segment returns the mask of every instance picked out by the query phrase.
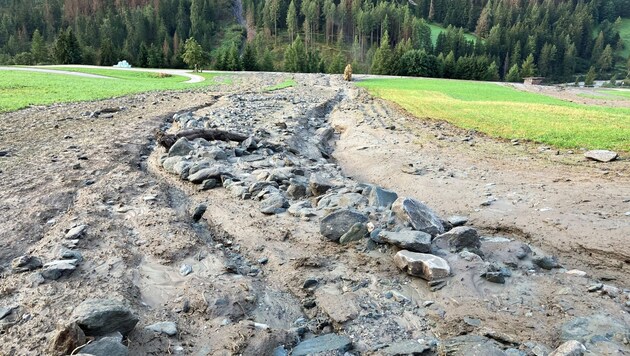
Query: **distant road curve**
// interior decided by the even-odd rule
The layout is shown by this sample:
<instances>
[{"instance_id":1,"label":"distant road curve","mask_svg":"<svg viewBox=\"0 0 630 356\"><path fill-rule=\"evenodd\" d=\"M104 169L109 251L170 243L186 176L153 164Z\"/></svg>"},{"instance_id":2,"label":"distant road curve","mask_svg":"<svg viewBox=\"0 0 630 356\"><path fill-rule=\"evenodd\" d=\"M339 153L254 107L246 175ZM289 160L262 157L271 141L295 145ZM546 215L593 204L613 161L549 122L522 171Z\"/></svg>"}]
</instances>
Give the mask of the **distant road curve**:
<instances>
[{"instance_id":1,"label":"distant road curve","mask_svg":"<svg viewBox=\"0 0 630 356\"><path fill-rule=\"evenodd\" d=\"M126 68L110 67L81 65L55 65L54 68L64 68L62 67L73 68L100 69L109 69L125 71L147 72L158 73L163 73L176 76L181 76L189 78L189 81L183 82L191 84L205 81L205 77L194 74L187 70L175 69L157 69L135 68ZM67 71L55 69L50 69L46 66L39 66L35 67L0 67L0 70L12 70L36 72L70 75L78 76L88 78L109 79L113 79L110 77L85 73Z\"/></svg>"}]
</instances>

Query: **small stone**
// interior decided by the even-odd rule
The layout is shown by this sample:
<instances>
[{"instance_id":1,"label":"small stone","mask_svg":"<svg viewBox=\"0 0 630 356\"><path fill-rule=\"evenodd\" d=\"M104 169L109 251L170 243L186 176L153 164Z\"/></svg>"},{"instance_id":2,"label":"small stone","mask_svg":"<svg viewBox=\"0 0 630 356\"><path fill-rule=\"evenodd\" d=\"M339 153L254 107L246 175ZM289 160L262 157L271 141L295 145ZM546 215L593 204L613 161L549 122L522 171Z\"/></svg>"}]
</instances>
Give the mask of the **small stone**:
<instances>
[{"instance_id":1,"label":"small stone","mask_svg":"<svg viewBox=\"0 0 630 356\"><path fill-rule=\"evenodd\" d=\"M505 278L502 272L487 272L483 274L483 277L490 282L494 283L503 284L505 283Z\"/></svg>"},{"instance_id":2,"label":"small stone","mask_svg":"<svg viewBox=\"0 0 630 356\"><path fill-rule=\"evenodd\" d=\"M81 353L90 355L99 356L127 356L129 352L127 347L121 343L122 335L118 334L114 336L107 336L99 339L90 343L81 349Z\"/></svg>"},{"instance_id":3,"label":"small stone","mask_svg":"<svg viewBox=\"0 0 630 356\"><path fill-rule=\"evenodd\" d=\"M4 319L7 316L11 314L13 310L17 308L18 307L0 307L0 320Z\"/></svg>"},{"instance_id":4,"label":"small stone","mask_svg":"<svg viewBox=\"0 0 630 356\"><path fill-rule=\"evenodd\" d=\"M473 228L464 226L459 226L461 227L456 227L447 232L436 237L436 240L440 240L447 241L449 245L454 247L456 251L460 251L465 248L472 249L479 249L481 245L480 239L477 230Z\"/></svg>"},{"instance_id":5,"label":"small stone","mask_svg":"<svg viewBox=\"0 0 630 356\"><path fill-rule=\"evenodd\" d=\"M181 156L185 156L189 154L194 148L193 143L189 142L187 138L183 137L179 139L178 139L169 150L168 157Z\"/></svg>"},{"instance_id":6,"label":"small stone","mask_svg":"<svg viewBox=\"0 0 630 356\"><path fill-rule=\"evenodd\" d=\"M182 276L186 276L192 273L193 271L193 270L192 266L185 264L184 264L180 266L179 272Z\"/></svg>"},{"instance_id":7,"label":"small stone","mask_svg":"<svg viewBox=\"0 0 630 356\"><path fill-rule=\"evenodd\" d=\"M551 353L550 352L549 356L582 356L586 350L585 346L578 341L574 340L571 340L564 343Z\"/></svg>"},{"instance_id":8,"label":"small stone","mask_svg":"<svg viewBox=\"0 0 630 356\"><path fill-rule=\"evenodd\" d=\"M393 343L383 349L379 350L379 355L395 356L410 355L426 355L433 354L436 345L433 343L425 342L421 342L414 340L405 341Z\"/></svg>"},{"instance_id":9,"label":"small stone","mask_svg":"<svg viewBox=\"0 0 630 356\"><path fill-rule=\"evenodd\" d=\"M581 277L586 277L587 275L587 273L583 271L575 269L565 272L567 273L565 274L573 275Z\"/></svg>"},{"instance_id":10,"label":"small stone","mask_svg":"<svg viewBox=\"0 0 630 356\"><path fill-rule=\"evenodd\" d=\"M341 244L347 244L354 241L358 241L364 238L368 234L368 230L366 224L360 222L353 225L345 234L340 237L339 242Z\"/></svg>"},{"instance_id":11,"label":"small stone","mask_svg":"<svg viewBox=\"0 0 630 356\"><path fill-rule=\"evenodd\" d=\"M307 193L307 187L304 185L295 183L291 183L287 189L287 194L291 199L298 200L303 198L306 197Z\"/></svg>"},{"instance_id":12,"label":"small stone","mask_svg":"<svg viewBox=\"0 0 630 356\"><path fill-rule=\"evenodd\" d=\"M147 326L146 329L159 333L161 333L165 334L169 336L175 336L177 333L177 327L176 323L172 322L160 322Z\"/></svg>"},{"instance_id":13,"label":"small stone","mask_svg":"<svg viewBox=\"0 0 630 356\"><path fill-rule=\"evenodd\" d=\"M199 222L200 220L203 216L207 209L207 207L205 204L201 204L197 206L193 212L192 216L192 220L195 222Z\"/></svg>"},{"instance_id":14,"label":"small stone","mask_svg":"<svg viewBox=\"0 0 630 356\"><path fill-rule=\"evenodd\" d=\"M466 224L468 221L468 217L462 216L452 216L447 219L447 222L453 226L454 227L462 226Z\"/></svg>"},{"instance_id":15,"label":"small stone","mask_svg":"<svg viewBox=\"0 0 630 356\"><path fill-rule=\"evenodd\" d=\"M191 183L199 184L206 180L213 179L217 180L221 179L221 176L230 174L221 166L213 166L215 167L205 168L200 170L192 174L187 177L188 181L193 182Z\"/></svg>"},{"instance_id":16,"label":"small stone","mask_svg":"<svg viewBox=\"0 0 630 356\"><path fill-rule=\"evenodd\" d=\"M601 291L603 295L607 295L611 297L612 298L616 298L620 293L620 292L619 288L604 284L601 290Z\"/></svg>"},{"instance_id":17,"label":"small stone","mask_svg":"<svg viewBox=\"0 0 630 356\"><path fill-rule=\"evenodd\" d=\"M209 190L214 188L218 186L219 184L218 180L213 178L209 179L207 179L202 182L200 187L199 189L203 191Z\"/></svg>"},{"instance_id":18,"label":"small stone","mask_svg":"<svg viewBox=\"0 0 630 356\"><path fill-rule=\"evenodd\" d=\"M74 227L67 232L65 236L66 239L70 239L70 240L74 239L78 239L82 237L85 233L87 229L87 225L79 225L75 227Z\"/></svg>"},{"instance_id":19,"label":"small stone","mask_svg":"<svg viewBox=\"0 0 630 356\"><path fill-rule=\"evenodd\" d=\"M373 206L381 207L390 208L397 198L398 200L398 196L395 192L381 188L375 185L370 191L369 198L369 204Z\"/></svg>"},{"instance_id":20,"label":"small stone","mask_svg":"<svg viewBox=\"0 0 630 356\"><path fill-rule=\"evenodd\" d=\"M266 264L268 262L268 258L266 257L264 257L259 259L256 261L260 264Z\"/></svg>"},{"instance_id":21,"label":"small stone","mask_svg":"<svg viewBox=\"0 0 630 356\"><path fill-rule=\"evenodd\" d=\"M588 287L587 291L592 293L600 290L603 288L603 284L596 284Z\"/></svg>"},{"instance_id":22,"label":"small stone","mask_svg":"<svg viewBox=\"0 0 630 356\"><path fill-rule=\"evenodd\" d=\"M352 345L352 341L348 337L334 334L325 334L327 335L320 336L300 342L293 350L292 355L295 356L303 356L327 352L337 354L342 354L350 349Z\"/></svg>"},{"instance_id":23,"label":"small stone","mask_svg":"<svg viewBox=\"0 0 630 356\"><path fill-rule=\"evenodd\" d=\"M124 335L128 334L135 326L139 320L136 315L119 301L110 299L88 299L75 308L72 314L73 318L88 336L96 336L105 335L117 331Z\"/></svg>"},{"instance_id":24,"label":"small stone","mask_svg":"<svg viewBox=\"0 0 630 356\"><path fill-rule=\"evenodd\" d=\"M264 214L269 215L278 214L284 212L289 205L285 197L280 193L272 193L264 200L260 204L260 211Z\"/></svg>"},{"instance_id":25,"label":"small stone","mask_svg":"<svg viewBox=\"0 0 630 356\"><path fill-rule=\"evenodd\" d=\"M324 194L333 187L333 184L327 180L322 176L315 173L310 176L309 184L309 188L313 196L317 197Z\"/></svg>"},{"instance_id":26,"label":"small stone","mask_svg":"<svg viewBox=\"0 0 630 356\"><path fill-rule=\"evenodd\" d=\"M422 231L431 234L432 237L445 232L443 225L439 218L432 210L422 203L416 200L410 198L400 197L392 204L392 211L402 220L411 224L414 230Z\"/></svg>"},{"instance_id":27,"label":"small stone","mask_svg":"<svg viewBox=\"0 0 630 356\"><path fill-rule=\"evenodd\" d=\"M477 327L481 325L481 320L469 317L470 316L467 316L463 318L464 323L465 323L468 325L475 327Z\"/></svg>"},{"instance_id":28,"label":"small stone","mask_svg":"<svg viewBox=\"0 0 630 356\"><path fill-rule=\"evenodd\" d=\"M249 151L253 151L257 149L258 147L258 145L255 138L252 136L251 136L241 143L241 147L246 150Z\"/></svg>"},{"instance_id":29,"label":"small stone","mask_svg":"<svg viewBox=\"0 0 630 356\"><path fill-rule=\"evenodd\" d=\"M381 231L378 236L380 240L394 245L406 250L416 252L427 253L431 251L431 235L421 231L413 231L406 230L397 232Z\"/></svg>"},{"instance_id":30,"label":"small stone","mask_svg":"<svg viewBox=\"0 0 630 356\"><path fill-rule=\"evenodd\" d=\"M20 273L34 270L42 267L43 265L42 261L38 257L26 255L13 259L11 263L13 273Z\"/></svg>"},{"instance_id":31,"label":"small stone","mask_svg":"<svg viewBox=\"0 0 630 356\"><path fill-rule=\"evenodd\" d=\"M86 344L86 337L82 329L75 323L69 323L71 324L64 325L58 328L48 345L48 350L49 354L54 354L69 355L79 347Z\"/></svg>"},{"instance_id":32,"label":"small stone","mask_svg":"<svg viewBox=\"0 0 630 356\"><path fill-rule=\"evenodd\" d=\"M318 285L318 280L314 278L308 278L310 279L306 279L302 287L304 289L309 289Z\"/></svg>"},{"instance_id":33,"label":"small stone","mask_svg":"<svg viewBox=\"0 0 630 356\"><path fill-rule=\"evenodd\" d=\"M406 250L401 250L395 255L394 260L395 264L402 270L413 276L417 276L429 281L445 278L450 275L450 267L446 261L438 256L427 254L411 252Z\"/></svg>"},{"instance_id":34,"label":"small stone","mask_svg":"<svg viewBox=\"0 0 630 356\"><path fill-rule=\"evenodd\" d=\"M45 279L53 280L57 280L63 276L69 276L76 268L77 260L57 260L45 264L41 274Z\"/></svg>"},{"instance_id":35,"label":"small stone","mask_svg":"<svg viewBox=\"0 0 630 356\"><path fill-rule=\"evenodd\" d=\"M357 223L367 223L368 219L367 216L355 210L347 209L341 209L330 214L321 219L320 224L320 233L332 241L336 242Z\"/></svg>"},{"instance_id":36,"label":"small stone","mask_svg":"<svg viewBox=\"0 0 630 356\"><path fill-rule=\"evenodd\" d=\"M562 267L558 262L555 256L544 256L542 257L537 257L532 259L533 263L537 265L539 267L546 270L550 270L556 268L560 268Z\"/></svg>"},{"instance_id":37,"label":"small stone","mask_svg":"<svg viewBox=\"0 0 630 356\"><path fill-rule=\"evenodd\" d=\"M616 152L605 150L592 150L584 153L584 156L588 159L601 162L609 162L614 160L618 158L618 154Z\"/></svg>"}]
</instances>

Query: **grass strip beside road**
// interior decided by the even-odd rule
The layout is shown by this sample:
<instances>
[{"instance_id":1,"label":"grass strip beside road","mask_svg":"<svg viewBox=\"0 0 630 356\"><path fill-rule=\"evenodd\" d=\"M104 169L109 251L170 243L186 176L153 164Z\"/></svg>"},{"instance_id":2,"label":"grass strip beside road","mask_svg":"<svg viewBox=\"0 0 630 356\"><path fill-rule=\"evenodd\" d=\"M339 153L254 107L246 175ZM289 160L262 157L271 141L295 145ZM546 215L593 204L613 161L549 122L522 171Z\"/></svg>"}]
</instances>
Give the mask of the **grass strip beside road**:
<instances>
[{"instance_id":1,"label":"grass strip beside road","mask_svg":"<svg viewBox=\"0 0 630 356\"><path fill-rule=\"evenodd\" d=\"M630 109L580 105L538 94L519 91L515 89L493 83L419 78L381 78L359 81L358 85L366 88L374 95L396 103L416 117L444 120L463 128L476 130L495 137L510 139L524 139L547 144L562 148L571 148L608 149L630 151Z\"/></svg>"}]
</instances>

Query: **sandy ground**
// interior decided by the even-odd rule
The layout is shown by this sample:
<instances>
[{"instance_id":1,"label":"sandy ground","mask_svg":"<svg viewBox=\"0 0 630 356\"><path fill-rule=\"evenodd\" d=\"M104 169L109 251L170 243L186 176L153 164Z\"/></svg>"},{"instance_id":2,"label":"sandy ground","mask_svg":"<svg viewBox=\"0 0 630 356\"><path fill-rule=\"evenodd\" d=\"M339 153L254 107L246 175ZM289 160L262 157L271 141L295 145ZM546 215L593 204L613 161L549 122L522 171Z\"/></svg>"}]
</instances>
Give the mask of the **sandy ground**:
<instances>
[{"instance_id":1,"label":"sandy ground","mask_svg":"<svg viewBox=\"0 0 630 356\"><path fill-rule=\"evenodd\" d=\"M216 86L193 92L147 94L96 102L32 108L0 116L0 150L9 153L0 158L0 267L0 306L19 306L0 328L0 355L43 354L56 328L69 319L73 308L87 298L113 298L125 300L141 319L127 341L131 355L170 354L264 355L282 344L290 350L302 326L305 337L333 331L353 339L353 354L380 354L381 345L403 341L434 338L445 342L462 335L479 335L503 348L533 349L529 342L553 349L561 343L560 326L576 317L602 315L612 325L630 325L623 288L630 287L627 271L630 263L630 164L625 154L616 162L604 164L585 161L579 151L570 153L523 142L517 146L458 129L442 122L418 120L334 77L296 74L297 87L266 94L260 90L289 78L289 74L243 75L231 86ZM156 147L152 136L174 113L191 110L200 115L220 114L238 116L239 105L260 105L248 99L261 97L273 104L260 106L259 124L300 118L315 105L328 102L334 105L324 113L337 132L332 161L357 182L373 183L426 202L444 217L454 214L470 216L470 224L489 236L525 242L541 253L557 255L565 269L548 272L517 270L506 285L491 284L478 276L484 262L453 260L453 276L444 289L432 292L426 282L401 273L392 262L393 249L384 245L372 250L361 244L341 246L321 238L317 222L282 215L266 216L259 212L257 202L237 199L221 188L206 192L163 171L157 162L164 149ZM85 260L73 274L55 281L39 281L36 272L14 274L10 270L11 259L28 253L48 261L58 258L66 230L77 224L88 224L87 234L76 247ZM144 326L160 321L176 321L179 335L172 338L145 330ZM600 280L621 289L618 298L585 291ZM202 223L191 222L190 213L200 202L209 206ZM306 278L318 278L320 285L314 294L301 288ZM88 114L108 107L123 110L93 118ZM195 272L185 278L177 272L183 263L190 264ZM563 273L575 267L588 273L586 278ZM510 254L489 244L486 254ZM619 341L616 354L630 350ZM448 354L467 354L465 348ZM314 300L317 308L304 307ZM293 103L306 99L303 107Z\"/></svg>"}]
</instances>

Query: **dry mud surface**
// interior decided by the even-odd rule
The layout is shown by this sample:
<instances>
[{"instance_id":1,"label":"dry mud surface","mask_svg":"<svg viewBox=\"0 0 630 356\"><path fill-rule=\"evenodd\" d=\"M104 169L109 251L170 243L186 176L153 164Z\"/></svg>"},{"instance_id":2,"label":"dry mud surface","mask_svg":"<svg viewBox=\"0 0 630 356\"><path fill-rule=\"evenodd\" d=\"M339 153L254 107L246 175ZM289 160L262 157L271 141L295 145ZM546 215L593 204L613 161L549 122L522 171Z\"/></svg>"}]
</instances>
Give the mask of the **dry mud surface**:
<instances>
[{"instance_id":1,"label":"dry mud surface","mask_svg":"<svg viewBox=\"0 0 630 356\"><path fill-rule=\"evenodd\" d=\"M593 355L629 354L630 169L627 157L605 164L585 161L581 152L559 151L529 143L514 145L455 128L445 123L415 119L333 76L295 75L298 86L270 93L262 90L290 77L285 74L262 74L237 78L235 83L192 92L146 94L97 102L28 109L0 116L0 218L0 355L78 354L84 344L105 345L93 355L287 355L322 350L324 355L546 355L566 341L577 340ZM464 215L481 236L481 247L458 251L437 237L429 248L450 264L450 277L429 283L398 269L393 258L400 248L366 238L341 245L320 234L320 218L350 205L369 217L371 227L395 231L409 228L389 207L374 207L368 196L375 185L425 203L445 220L452 215ZM229 129L257 138L253 143L190 141L192 151L169 161L167 151L155 143L154 134L160 128L172 133L191 128ZM131 331L119 326L125 337L110 344L78 320L89 299L114 300L121 304L117 318L138 320ZM214 164L225 168L216 188L205 190L185 179ZM33 255L45 263L62 259L64 268L47 267L18 272L14 258ZM308 188L314 174L332 187L322 194L295 194L301 184ZM494 283L481 276L495 265L506 283ZM176 330L161 332L146 327L160 322L175 323ZM207 206L200 219L191 217L200 204ZM542 268L541 257L554 266Z\"/></svg>"}]
</instances>

